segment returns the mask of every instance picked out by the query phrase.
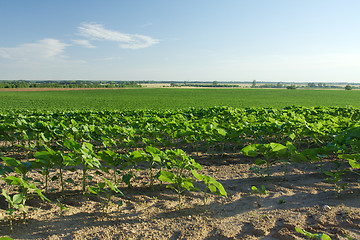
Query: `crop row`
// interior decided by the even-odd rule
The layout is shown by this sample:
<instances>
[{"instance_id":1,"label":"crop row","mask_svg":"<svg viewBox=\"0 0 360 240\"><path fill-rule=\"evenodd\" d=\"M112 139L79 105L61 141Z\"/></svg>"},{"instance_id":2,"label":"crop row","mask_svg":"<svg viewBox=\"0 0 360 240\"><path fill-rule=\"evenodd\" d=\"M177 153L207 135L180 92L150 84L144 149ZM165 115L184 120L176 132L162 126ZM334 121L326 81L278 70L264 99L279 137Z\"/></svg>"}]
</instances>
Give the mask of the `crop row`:
<instances>
[{"instance_id":1,"label":"crop row","mask_svg":"<svg viewBox=\"0 0 360 240\"><path fill-rule=\"evenodd\" d=\"M65 182L73 184L72 179L64 179L64 172L80 169L82 182L81 187L83 194L93 193L105 196L107 200L104 209L110 201L113 194L123 194L117 186L120 180L130 186L134 176L131 171L138 169L148 170L149 180L148 184L151 188L156 180L169 183L169 187L177 191L180 209L182 192L186 190L192 191L197 190L193 183L196 179L204 183L204 206L206 206L207 191L226 197L226 192L222 185L210 176L200 174L201 166L193 159L189 157L189 153L209 152L223 154L229 152L241 152L245 155L253 157L262 156L254 161L258 172L262 174L262 165L266 166L265 173L270 177L269 168L271 164L281 161L287 164L300 161L320 161L330 155L339 161L338 168L326 172L329 181L333 182L338 193L345 187L341 182L341 176L350 171L358 174L360 151L360 110L352 108L324 107L313 108L293 107L278 109L255 108L241 109L223 107L203 108L205 109L171 110L91 111L41 112L33 111L21 112L11 111L0 114L0 145L1 153L0 173L2 177L2 193L9 205L8 214L11 222L14 212L20 210L25 217L27 211L25 203L32 193L47 201L48 181L55 181L59 183L59 193L66 198ZM94 185L88 184L94 174L111 176ZM39 183L28 177L29 172L37 171L43 175L43 180Z\"/></svg>"}]
</instances>

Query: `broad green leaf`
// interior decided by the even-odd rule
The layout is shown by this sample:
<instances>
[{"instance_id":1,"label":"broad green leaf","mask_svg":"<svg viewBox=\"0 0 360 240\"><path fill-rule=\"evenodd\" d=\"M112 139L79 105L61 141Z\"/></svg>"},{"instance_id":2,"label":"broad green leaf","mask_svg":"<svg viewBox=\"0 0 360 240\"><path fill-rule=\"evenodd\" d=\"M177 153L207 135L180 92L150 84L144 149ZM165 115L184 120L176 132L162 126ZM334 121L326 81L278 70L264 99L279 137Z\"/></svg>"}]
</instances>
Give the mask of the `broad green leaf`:
<instances>
[{"instance_id":1,"label":"broad green leaf","mask_svg":"<svg viewBox=\"0 0 360 240\"><path fill-rule=\"evenodd\" d=\"M360 168L360 163L358 161L354 160L348 160L350 165L351 165L352 168L356 168L356 169Z\"/></svg>"},{"instance_id":2,"label":"broad green leaf","mask_svg":"<svg viewBox=\"0 0 360 240\"><path fill-rule=\"evenodd\" d=\"M147 146L146 149L147 152L153 154L160 154L161 151L157 148L152 146Z\"/></svg>"},{"instance_id":3,"label":"broad green leaf","mask_svg":"<svg viewBox=\"0 0 360 240\"><path fill-rule=\"evenodd\" d=\"M13 203L16 204L20 204L24 199L24 195L22 194L15 194L13 197Z\"/></svg>"},{"instance_id":4,"label":"broad green leaf","mask_svg":"<svg viewBox=\"0 0 360 240\"><path fill-rule=\"evenodd\" d=\"M6 164L8 166L12 167L16 167L20 165L21 163L20 161L13 158L7 157L2 157L2 159Z\"/></svg>"},{"instance_id":5,"label":"broad green leaf","mask_svg":"<svg viewBox=\"0 0 360 240\"><path fill-rule=\"evenodd\" d=\"M201 181L203 180L205 176L198 173L194 170L191 170L192 173L194 177Z\"/></svg>"},{"instance_id":6,"label":"broad green leaf","mask_svg":"<svg viewBox=\"0 0 360 240\"><path fill-rule=\"evenodd\" d=\"M272 152L276 152L283 151L287 149L287 147L281 144L277 143L271 143L268 145L270 145Z\"/></svg>"},{"instance_id":7,"label":"broad green leaf","mask_svg":"<svg viewBox=\"0 0 360 240\"><path fill-rule=\"evenodd\" d=\"M218 190L217 194L221 196L223 196L227 197L227 193L225 189L222 184L214 179L212 181L211 179L211 184L217 188Z\"/></svg>"},{"instance_id":8,"label":"broad green leaf","mask_svg":"<svg viewBox=\"0 0 360 240\"><path fill-rule=\"evenodd\" d=\"M249 145L245 147L241 150L241 154L242 153L247 156L254 157L258 156L259 152L259 150L260 144L251 144L253 145Z\"/></svg>"},{"instance_id":9,"label":"broad green leaf","mask_svg":"<svg viewBox=\"0 0 360 240\"><path fill-rule=\"evenodd\" d=\"M190 181L193 179L186 179L186 180L182 182L181 186L189 191L193 191L195 189L193 183Z\"/></svg>"},{"instance_id":10,"label":"broad green leaf","mask_svg":"<svg viewBox=\"0 0 360 240\"><path fill-rule=\"evenodd\" d=\"M254 163L257 165L262 165L267 163L266 160L262 159L255 159Z\"/></svg>"},{"instance_id":11,"label":"broad green leaf","mask_svg":"<svg viewBox=\"0 0 360 240\"><path fill-rule=\"evenodd\" d=\"M161 182L162 181L170 183L174 183L176 182L175 179L176 177L174 173L166 171L161 170L160 175L158 178Z\"/></svg>"}]
</instances>

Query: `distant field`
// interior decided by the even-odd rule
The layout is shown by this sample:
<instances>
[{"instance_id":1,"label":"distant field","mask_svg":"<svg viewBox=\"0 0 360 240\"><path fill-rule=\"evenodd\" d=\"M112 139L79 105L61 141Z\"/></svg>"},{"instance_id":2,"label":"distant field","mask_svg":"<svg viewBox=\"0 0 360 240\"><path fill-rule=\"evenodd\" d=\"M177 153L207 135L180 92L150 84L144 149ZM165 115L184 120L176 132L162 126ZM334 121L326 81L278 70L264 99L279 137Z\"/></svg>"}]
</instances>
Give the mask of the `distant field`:
<instances>
[{"instance_id":1,"label":"distant field","mask_svg":"<svg viewBox=\"0 0 360 240\"><path fill-rule=\"evenodd\" d=\"M195 108L217 106L246 107L265 107L282 108L289 105L314 106L349 106L360 107L360 91L330 90L295 90L273 89L184 89L162 88L145 88L141 89L125 89L103 90L55 91L29 92L0 92L0 110L12 109L45 110L79 110L83 109L102 110L127 109L173 109L195 107Z\"/></svg>"}]
</instances>

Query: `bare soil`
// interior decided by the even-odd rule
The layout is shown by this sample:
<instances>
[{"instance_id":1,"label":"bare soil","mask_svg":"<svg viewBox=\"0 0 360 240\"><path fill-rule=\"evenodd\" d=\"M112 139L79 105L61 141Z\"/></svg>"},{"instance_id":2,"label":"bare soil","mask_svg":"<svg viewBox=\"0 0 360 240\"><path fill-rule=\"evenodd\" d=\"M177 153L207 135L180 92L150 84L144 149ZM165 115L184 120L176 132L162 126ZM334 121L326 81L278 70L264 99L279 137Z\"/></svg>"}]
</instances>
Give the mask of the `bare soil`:
<instances>
[{"instance_id":1,"label":"bare soil","mask_svg":"<svg viewBox=\"0 0 360 240\"><path fill-rule=\"evenodd\" d=\"M347 173L342 180L349 185L337 196L332 184L325 181L326 176L320 173L320 164L290 164L286 180L283 173L284 167L281 163L271 166L271 177L267 179L253 174L249 169L254 166L253 159L237 154L213 157L206 155L196 158L203 167L203 172L212 176L223 184L228 194L227 198L209 195L205 212L201 192L187 192L183 195L181 211L177 209L177 194L172 190L157 182L152 190L148 185L148 176L146 171L136 172L136 178L133 183L133 187L129 189L121 182L120 187L126 197L116 194L105 214L102 209L102 203L104 199L94 195L82 196L80 184L76 187L67 185L66 199L61 199L57 189L59 185L58 181L52 182L50 187L57 190L47 195L53 202L42 202L38 199L28 200L29 213L25 223L19 219L14 223L14 231L10 233L9 222L5 219L0 222L0 236L9 236L15 239L194 239L285 239L306 239L294 230L296 226L312 233L326 233L333 239L344 239L348 236L360 240L360 185L357 174ZM251 187L265 185L268 194L259 198L251 193ZM6 204L3 198L0 198L0 219L6 218ZM80 169L77 173L68 172L66 177L80 183ZM334 169L334 164L329 160L324 163L324 169ZM69 211L61 211L56 199L60 199ZM120 206L114 203L120 200L124 203ZM95 183L100 177L96 177L91 181ZM39 178L38 174L33 173L33 178ZM195 183L199 188L204 187L199 183Z\"/></svg>"}]
</instances>

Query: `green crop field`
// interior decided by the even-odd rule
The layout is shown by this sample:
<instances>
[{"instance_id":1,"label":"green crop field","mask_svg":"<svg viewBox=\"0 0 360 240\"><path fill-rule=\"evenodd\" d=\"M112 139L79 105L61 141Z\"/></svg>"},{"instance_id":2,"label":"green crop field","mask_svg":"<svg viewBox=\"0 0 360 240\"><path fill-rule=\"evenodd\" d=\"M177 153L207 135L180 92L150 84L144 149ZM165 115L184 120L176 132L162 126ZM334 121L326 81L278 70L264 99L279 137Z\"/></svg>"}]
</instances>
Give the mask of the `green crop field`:
<instances>
[{"instance_id":1,"label":"green crop field","mask_svg":"<svg viewBox=\"0 0 360 240\"><path fill-rule=\"evenodd\" d=\"M142 89L91 90L66 91L26 92L0 92L0 100L1 104L0 109L4 110L8 109L47 110L70 110L82 109L93 110L138 109L177 109L193 107L198 108L216 106L245 107L266 107L281 108L291 105L296 105L308 107L315 106L338 106L342 107L349 106L360 107L360 91L330 90L300 90L268 89L171 89L167 88L147 89Z\"/></svg>"}]
</instances>

